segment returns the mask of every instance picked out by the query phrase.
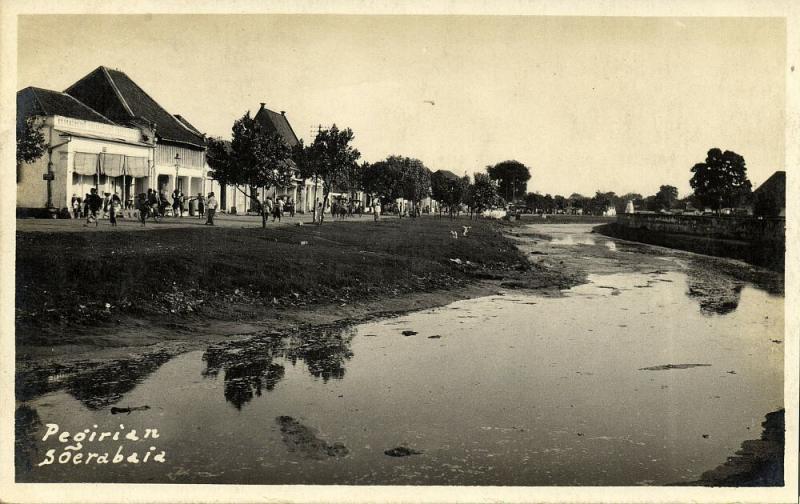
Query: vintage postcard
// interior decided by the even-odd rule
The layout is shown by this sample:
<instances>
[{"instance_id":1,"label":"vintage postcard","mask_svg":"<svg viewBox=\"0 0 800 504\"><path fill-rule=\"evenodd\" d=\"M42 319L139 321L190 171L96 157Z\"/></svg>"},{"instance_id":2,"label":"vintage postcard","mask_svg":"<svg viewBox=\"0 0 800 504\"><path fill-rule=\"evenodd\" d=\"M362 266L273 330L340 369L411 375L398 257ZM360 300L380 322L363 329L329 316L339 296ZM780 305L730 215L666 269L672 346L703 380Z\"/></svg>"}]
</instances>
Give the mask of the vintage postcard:
<instances>
[{"instance_id":1,"label":"vintage postcard","mask_svg":"<svg viewBox=\"0 0 800 504\"><path fill-rule=\"evenodd\" d=\"M797 502L797 288L798 50L797 11L790 3L706 2L648 3L397 3L179 3L6 2L2 3L2 161L9 185L2 201L2 441L0 501L15 502Z\"/></svg>"}]
</instances>

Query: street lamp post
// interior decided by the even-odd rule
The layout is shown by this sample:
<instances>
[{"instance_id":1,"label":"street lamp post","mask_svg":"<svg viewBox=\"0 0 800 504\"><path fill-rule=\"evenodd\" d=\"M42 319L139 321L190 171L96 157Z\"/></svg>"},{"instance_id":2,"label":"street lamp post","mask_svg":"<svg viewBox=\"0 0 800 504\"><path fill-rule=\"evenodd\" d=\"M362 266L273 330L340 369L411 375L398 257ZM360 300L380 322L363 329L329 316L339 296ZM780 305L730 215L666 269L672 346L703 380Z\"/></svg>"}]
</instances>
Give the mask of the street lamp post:
<instances>
[{"instance_id":1,"label":"street lamp post","mask_svg":"<svg viewBox=\"0 0 800 504\"><path fill-rule=\"evenodd\" d=\"M179 153L176 153L175 158L175 179L174 190L178 190L178 182L180 159L181 159Z\"/></svg>"}]
</instances>

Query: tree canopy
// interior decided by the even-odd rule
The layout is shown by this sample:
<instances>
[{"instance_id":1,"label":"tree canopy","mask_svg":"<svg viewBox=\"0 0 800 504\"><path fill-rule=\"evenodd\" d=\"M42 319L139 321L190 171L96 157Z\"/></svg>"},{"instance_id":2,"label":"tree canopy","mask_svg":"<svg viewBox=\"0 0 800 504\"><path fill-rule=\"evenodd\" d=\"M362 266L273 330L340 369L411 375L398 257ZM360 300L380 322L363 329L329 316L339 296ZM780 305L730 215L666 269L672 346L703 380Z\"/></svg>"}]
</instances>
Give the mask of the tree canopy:
<instances>
[{"instance_id":1,"label":"tree canopy","mask_svg":"<svg viewBox=\"0 0 800 504\"><path fill-rule=\"evenodd\" d=\"M447 175L441 171L436 171L431 176L431 189L432 197L440 203L440 214L444 207L452 219L457 214L461 205L466 197L470 182L468 177L455 178Z\"/></svg>"},{"instance_id":2,"label":"tree canopy","mask_svg":"<svg viewBox=\"0 0 800 504\"><path fill-rule=\"evenodd\" d=\"M476 173L474 177L474 181L469 187L467 194L466 203L474 213L479 214L497 204L499 200L497 189L495 185L487 174L480 173Z\"/></svg>"},{"instance_id":3,"label":"tree canopy","mask_svg":"<svg viewBox=\"0 0 800 504\"><path fill-rule=\"evenodd\" d=\"M213 152L209 160L209 166L214 168L216 179L228 184L232 184L247 197L256 202L263 210L263 202L259 197L259 190L274 187L286 187L291 183L295 168L290 158L291 150L282 138L276 133L265 130L258 121L253 120L249 112L233 123L230 151L226 153L225 146L212 140L209 144ZM266 216L262 210L262 226L266 227Z\"/></svg>"},{"instance_id":4,"label":"tree canopy","mask_svg":"<svg viewBox=\"0 0 800 504\"><path fill-rule=\"evenodd\" d=\"M492 166L487 166L487 172L490 179L498 182L499 186L498 193L505 198L509 202L525 196L527 189L527 181L531 178L530 169L521 162L514 160L508 160L496 164Z\"/></svg>"},{"instance_id":5,"label":"tree canopy","mask_svg":"<svg viewBox=\"0 0 800 504\"><path fill-rule=\"evenodd\" d=\"M322 182L323 194L323 207L327 207L330 193L334 186L350 184L350 177L358 168L357 162L360 157L360 152L351 145L354 138L354 133L350 128L340 129L334 124L329 128L320 130L306 153L307 168L309 173ZM324 213L319 216L318 223L322 223L324 219ZM359 179L358 184L363 184Z\"/></svg>"},{"instance_id":6,"label":"tree canopy","mask_svg":"<svg viewBox=\"0 0 800 504\"><path fill-rule=\"evenodd\" d=\"M675 186L667 185L661 185L653 200L654 208L652 209L657 211L664 210L671 210L676 205L678 198L678 190Z\"/></svg>"},{"instance_id":7,"label":"tree canopy","mask_svg":"<svg viewBox=\"0 0 800 504\"><path fill-rule=\"evenodd\" d=\"M732 151L722 151L718 148L713 148L708 151L705 162L696 164L691 169L693 175L690 181L691 186L701 203L715 211L725 208L734 208L740 205L744 198L752 192L752 185L748 179L745 161L742 156Z\"/></svg>"},{"instance_id":8,"label":"tree canopy","mask_svg":"<svg viewBox=\"0 0 800 504\"><path fill-rule=\"evenodd\" d=\"M25 121L21 128L17 129L16 144L16 161L18 165L32 163L41 157L44 153L48 146L44 136L41 132L39 127L33 117L28 117Z\"/></svg>"}]
</instances>

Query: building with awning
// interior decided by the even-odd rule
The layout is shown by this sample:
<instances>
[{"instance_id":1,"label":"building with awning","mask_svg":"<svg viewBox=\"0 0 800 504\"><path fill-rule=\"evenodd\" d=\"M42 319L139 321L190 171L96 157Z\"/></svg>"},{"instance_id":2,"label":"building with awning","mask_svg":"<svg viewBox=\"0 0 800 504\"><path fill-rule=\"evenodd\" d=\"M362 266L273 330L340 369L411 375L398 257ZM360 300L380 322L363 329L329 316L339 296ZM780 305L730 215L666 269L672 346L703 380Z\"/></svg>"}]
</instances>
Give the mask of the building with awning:
<instances>
[{"instance_id":1,"label":"building with awning","mask_svg":"<svg viewBox=\"0 0 800 504\"><path fill-rule=\"evenodd\" d=\"M203 191L205 178L205 136L184 117L170 113L121 70L100 66L66 89L65 93L79 100L118 125L149 128L153 131L156 144L147 187L170 193L177 188L187 195L196 195Z\"/></svg>"},{"instance_id":2,"label":"building with awning","mask_svg":"<svg viewBox=\"0 0 800 504\"><path fill-rule=\"evenodd\" d=\"M133 127L120 125L73 97L61 92L32 87L17 92L17 129L22 128L29 117L33 117L49 147L35 163L19 165L17 172L17 208L41 209L48 206L48 185L52 208L69 208L73 193L82 198L93 188L97 188L99 193L118 193L123 200L147 189L151 166L155 152L155 141L152 130L144 125Z\"/></svg>"}]
</instances>

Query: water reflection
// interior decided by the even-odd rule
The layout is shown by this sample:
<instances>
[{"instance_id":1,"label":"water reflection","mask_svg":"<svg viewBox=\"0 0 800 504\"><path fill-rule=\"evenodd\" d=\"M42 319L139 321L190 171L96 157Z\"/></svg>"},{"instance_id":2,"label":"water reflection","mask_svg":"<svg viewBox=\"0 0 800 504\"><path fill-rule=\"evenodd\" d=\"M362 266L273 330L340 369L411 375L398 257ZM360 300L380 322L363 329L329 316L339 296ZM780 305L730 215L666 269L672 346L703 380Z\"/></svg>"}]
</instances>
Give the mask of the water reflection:
<instances>
[{"instance_id":1,"label":"water reflection","mask_svg":"<svg viewBox=\"0 0 800 504\"><path fill-rule=\"evenodd\" d=\"M315 329L313 334L301 333L286 336L278 334L273 334L250 340L233 342L208 348L202 357L206 367L201 374L205 377L216 377L223 371L225 399L239 410L255 397L261 397L263 389L270 392L285 375L284 366L274 361L284 359L295 365L300 361L304 362L310 374L326 383L331 379L342 379L345 374L345 362L354 356L349 346L356 332L353 327L330 326Z\"/></svg>"},{"instance_id":2,"label":"water reflection","mask_svg":"<svg viewBox=\"0 0 800 504\"><path fill-rule=\"evenodd\" d=\"M128 359L115 360L101 365L83 362L78 362L68 367L59 365L17 372L16 378L16 399L22 401L30 400L45 393L63 389L91 410L99 410L114 404L173 356L163 350Z\"/></svg>"}]
</instances>

